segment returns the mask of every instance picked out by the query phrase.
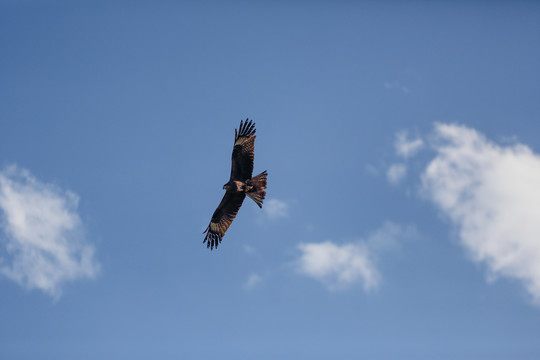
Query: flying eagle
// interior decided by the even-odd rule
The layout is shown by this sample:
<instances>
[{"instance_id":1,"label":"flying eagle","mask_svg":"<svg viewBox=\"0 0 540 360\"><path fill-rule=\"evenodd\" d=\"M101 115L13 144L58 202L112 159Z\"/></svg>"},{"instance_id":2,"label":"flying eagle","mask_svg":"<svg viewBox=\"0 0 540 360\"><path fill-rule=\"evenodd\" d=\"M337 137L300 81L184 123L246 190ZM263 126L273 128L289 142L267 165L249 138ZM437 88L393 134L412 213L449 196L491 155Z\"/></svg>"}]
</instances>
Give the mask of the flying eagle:
<instances>
[{"instance_id":1,"label":"flying eagle","mask_svg":"<svg viewBox=\"0 0 540 360\"><path fill-rule=\"evenodd\" d=\"M254 158L255 124L247 119L245 122L241 121L239 129L235 129L235 134L230 180L223 187L226 191L225 195L212 216L211 222L203 233L206 233L203 241L210 249L217 248L222 239L235 217L247 194L261 209L266 194L265 190L267 186L267 172L265 171L258 175L252 178Z\"/></svg>"}]
</instances>

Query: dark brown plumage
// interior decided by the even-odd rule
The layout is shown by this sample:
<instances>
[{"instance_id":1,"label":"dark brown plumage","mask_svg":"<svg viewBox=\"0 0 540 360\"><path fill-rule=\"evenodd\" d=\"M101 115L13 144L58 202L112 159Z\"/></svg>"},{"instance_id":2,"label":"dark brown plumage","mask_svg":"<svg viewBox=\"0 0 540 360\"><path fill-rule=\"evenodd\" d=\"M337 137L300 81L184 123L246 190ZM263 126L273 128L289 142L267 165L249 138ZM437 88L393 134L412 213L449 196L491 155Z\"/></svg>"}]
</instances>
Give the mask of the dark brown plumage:
<instances>
[{"instance_id":1,"label":"dark brown plumage","mask_svg":"<svg viewBox=\"0 0 540 360\"><path fill-rule=\"evenodd\" d=\"M265 190L267 186L267 172L265 171L258 175L252 178L254 158L255 124L247 119L245 122L241 121L239 129L235 131L235 140L232 155L232 162L230 180L223 187L226 191L225 195L212 216L211 222L203 233L206 233L203 241L209 249L217 248L227 230L236 216L246 196L250 197L262 209L262 204L266 194Z\"/></svg>"}]
</instances>

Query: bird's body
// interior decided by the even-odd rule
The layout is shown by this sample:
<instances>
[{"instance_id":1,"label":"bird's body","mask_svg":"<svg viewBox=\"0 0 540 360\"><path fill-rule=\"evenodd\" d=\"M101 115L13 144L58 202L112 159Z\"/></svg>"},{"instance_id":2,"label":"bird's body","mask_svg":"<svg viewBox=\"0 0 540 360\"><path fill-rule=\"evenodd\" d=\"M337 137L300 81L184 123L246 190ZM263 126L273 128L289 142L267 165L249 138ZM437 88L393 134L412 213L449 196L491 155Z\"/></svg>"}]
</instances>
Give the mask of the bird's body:
<instances>
[{"instance_id":1,"label":"bird's body","mask_svg":"<svg viewBox=\"0 0 540 360\"><path fill-rule=\"evenodd\" d=\"M262 204L266 194L265 190L267 186L267 172L265 171L252 178L254 157L255 125L253 122L246 119L246 122L241 121L240 128L235 131L235 139L232 156L231 176L229 180L223 187L226 191L225 195L215 211L209 225L205 231L206 235L203 241L211 249L218 246L227 230L231 224L243 202L246 196L250 197L262 209Z\"/></svg>"},{"instance_id":2,"label":"bird's body","mask_svg":"<svg viewBox=\"0 0 540 360\"><path fill-rule=\"evenodd\" d=\"M250 190L254 187L250 184L249 180L246 182L235 180L231 180L226 184L222 187L226 190L236 192L245 192Z\"/></svg>"}]
</instances>

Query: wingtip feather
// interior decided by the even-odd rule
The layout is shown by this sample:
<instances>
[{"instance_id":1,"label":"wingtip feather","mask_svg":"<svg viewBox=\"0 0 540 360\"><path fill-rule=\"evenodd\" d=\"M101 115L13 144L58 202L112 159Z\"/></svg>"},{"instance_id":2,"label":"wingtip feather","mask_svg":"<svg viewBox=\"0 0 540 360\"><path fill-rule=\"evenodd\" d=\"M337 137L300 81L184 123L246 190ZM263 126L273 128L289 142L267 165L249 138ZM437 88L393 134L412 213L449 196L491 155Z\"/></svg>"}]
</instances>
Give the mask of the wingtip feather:
<instances>
[{"instance_id":1,"label":"wingtip feather","mask_svg":"<svg viewBox=\"0 0 540 360\"><path fill-rule=\"evenodd\" d=\"M255 122L252 121L254 120L249 120L248 117L245 121L241 120L240 126L237 132L235 128L235 140L239 140L237 139L243 136L250 137L252 137L255 133L256 131L255 126Z\"/></svg>"},{"instance_id":2,"label":"wingtip feather","mask_svg":"<svg viewBox=\"0 0 540 360\"><path fill-rule=\"evenodd\" d=\"M211 251L215 248L217 249L219 244L222 240L222 235L221 237L219 233L216 233L209 229L210 225L205 231L206 235L203 240L203 245L205 242L207 246Z\"/></svg>"}]
</instances>

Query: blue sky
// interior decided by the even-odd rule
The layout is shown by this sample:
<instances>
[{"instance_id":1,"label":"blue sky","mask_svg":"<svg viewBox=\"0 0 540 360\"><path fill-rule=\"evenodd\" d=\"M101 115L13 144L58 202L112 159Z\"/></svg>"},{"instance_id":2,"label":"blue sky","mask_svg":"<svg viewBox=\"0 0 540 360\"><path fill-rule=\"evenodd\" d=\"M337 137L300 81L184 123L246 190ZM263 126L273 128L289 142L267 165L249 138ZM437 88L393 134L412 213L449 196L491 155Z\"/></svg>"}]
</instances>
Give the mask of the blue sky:
<instances>
[{"instance_id":1,"label":"blue sky","mask_svg":"<svg viewBox=\"0 0 540 360\"><path fill-rule=\"evenodd\" d=\"M540 121L540 6L533 2L463 2L452 4L417 2L311 2L33 1L0 1L0 357L8 359L226 358L373 359L536 359L540 357ZM269 170L267 198L262 210L247 199L217 251L210 252L202 243L204 230L223 194L222 185L228 181L234 130L245 117L257 122L255 173Z\"/></svg>"}]
</instances>

